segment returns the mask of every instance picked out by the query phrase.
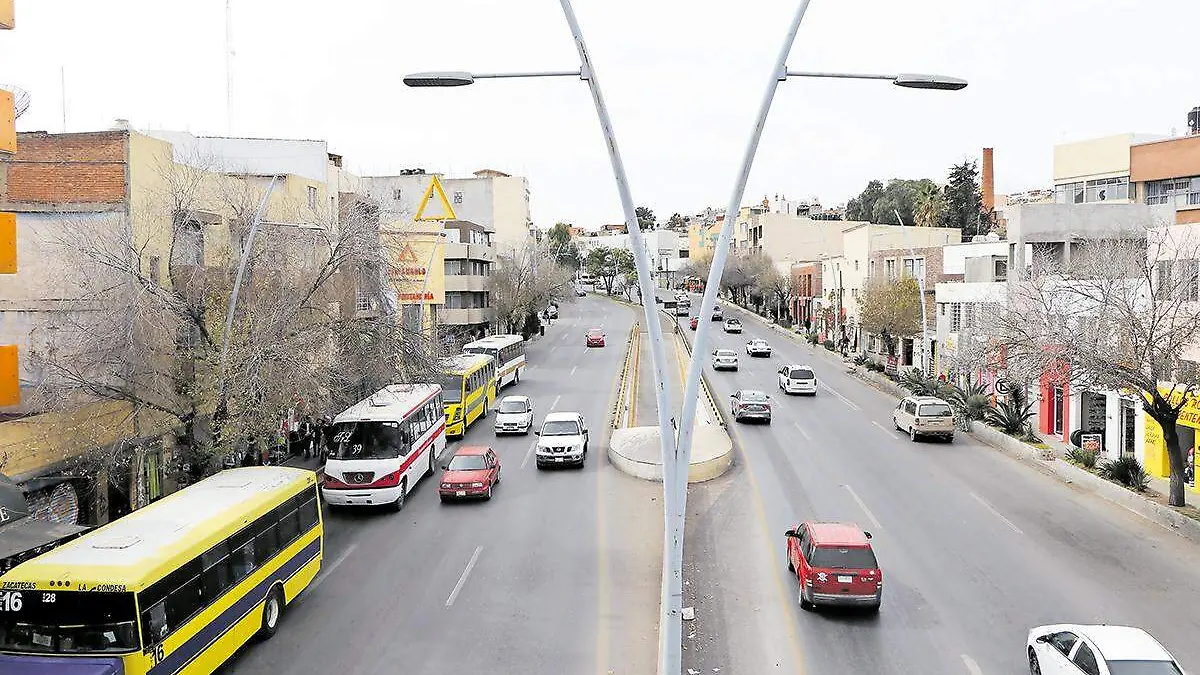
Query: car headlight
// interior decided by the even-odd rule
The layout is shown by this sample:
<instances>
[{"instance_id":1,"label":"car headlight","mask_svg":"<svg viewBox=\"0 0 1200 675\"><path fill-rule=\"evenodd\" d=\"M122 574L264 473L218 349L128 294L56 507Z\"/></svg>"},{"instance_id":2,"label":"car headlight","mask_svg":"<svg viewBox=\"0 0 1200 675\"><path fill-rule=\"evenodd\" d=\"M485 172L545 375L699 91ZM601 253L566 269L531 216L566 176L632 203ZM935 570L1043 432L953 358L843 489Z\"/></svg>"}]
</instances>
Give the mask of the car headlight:
<instances>
[{"instance_id":1,"label":"car headlight","mask_svg":"<svg viewBox=\"0 0 1200 675\"><path fill-rule=\"evenodd\" d=\"M472 482L472 487L477 488L481 488L485 485L481 482L474 482L473 484Z\"/></svg>"},{"instance_id":2,"label":"car headlight","mask_svg":"<svg viewBox=\"0 0 1200 675\"><path fill-rule=\"evenodd\" d=\"M451 486L451 484L449 483L442 483L441 486L443 488L449 489Z\"/></svg>"}]
</instances>

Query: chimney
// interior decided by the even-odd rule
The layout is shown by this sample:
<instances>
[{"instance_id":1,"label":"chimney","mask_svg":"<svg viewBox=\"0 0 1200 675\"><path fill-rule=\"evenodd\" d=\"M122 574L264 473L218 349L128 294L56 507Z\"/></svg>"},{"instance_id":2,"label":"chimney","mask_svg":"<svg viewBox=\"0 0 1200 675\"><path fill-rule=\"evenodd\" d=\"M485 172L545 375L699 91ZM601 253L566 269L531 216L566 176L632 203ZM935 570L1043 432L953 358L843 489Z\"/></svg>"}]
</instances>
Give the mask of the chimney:
<instances>
[{"instance_id":1,"label":"chimney","mask_svg":"<svg viewBox=\"0 0 1200 675\"><path fill-rule=\"evenodd\" d=\"M983 162L981 179L982 199L982 207L985 212L989 212L993 210L995 206L994 172L993 161L993 148L983 148Z\"/></svg>"}]
</instances>

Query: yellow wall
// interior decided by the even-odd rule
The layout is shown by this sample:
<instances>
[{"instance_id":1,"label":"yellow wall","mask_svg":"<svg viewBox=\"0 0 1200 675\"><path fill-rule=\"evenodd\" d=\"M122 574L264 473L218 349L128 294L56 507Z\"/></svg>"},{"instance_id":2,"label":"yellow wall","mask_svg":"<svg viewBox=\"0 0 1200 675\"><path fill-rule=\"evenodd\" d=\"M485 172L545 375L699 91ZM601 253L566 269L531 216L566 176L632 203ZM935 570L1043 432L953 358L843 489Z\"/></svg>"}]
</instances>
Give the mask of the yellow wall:
<instances>
[{"instance_id":1,"label":"yellow wall","mask_svg":"<svg viewBox=\"0 0 1200 675\"><path fill-rule=\"evenodd\" d=\"M1144 467L1151 475L1166 479L1170 474L1169 460L1167 455L1163 431L1160 425L1148 415L1144 415L1145 423ZM1200 430L1200 398L1190 396L1188 401L1180 412L1178 420L1178 425ZM1172 398L1177 403L1182 397L1182 393L1176 393ZM1164 396L1169 389L1164 388L1160 390ZM1200 443L1200 433L1196 433L1196 439ZM1194 458L1193 476L1197 468ZM1200 455L1200 450L1193 455ZM1187 489L1196 490L1195 486ZM1184 448L1186 461L1186 448Z\"/></svg>"},{"instance_id":2,"label":"yellow wall","mask_svg":"<svg viewBox=\"0 0 1200 675\"><path fill-rule=\"evenodd\" d=\"M1133 140L1133 134L1120 134L1064 144L1056 145L1053 152L1053 176L1056 184L1087 178L1117 177L1130 175L1130 146Z\"/></svg>"},{"instance_id":3,"label":"yellow wall","mask_svg":"<svg viewBox=\"0 0 1200 675\"><path fill-rule=\"evenodd\" d=\"M445 304L445 242L436 235L441 229L432 229L427 223L396 222L381 228L381 234L389 260L389 276L398 294L398 301L402 304L422 304L421 291L425 289L425 304L430 305Z\"/></svg>"}]
</instances>

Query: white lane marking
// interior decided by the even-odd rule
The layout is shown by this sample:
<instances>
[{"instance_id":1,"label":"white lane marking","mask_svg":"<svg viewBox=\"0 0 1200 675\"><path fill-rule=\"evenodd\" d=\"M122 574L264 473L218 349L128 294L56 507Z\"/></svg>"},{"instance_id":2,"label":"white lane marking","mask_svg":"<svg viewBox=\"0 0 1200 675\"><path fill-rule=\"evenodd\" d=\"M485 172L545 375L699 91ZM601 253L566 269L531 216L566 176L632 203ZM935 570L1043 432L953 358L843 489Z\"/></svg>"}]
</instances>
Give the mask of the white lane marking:
<instances>
[{"instance_id":1,"label":"white lane marking","mask_svg":"<svg viewBox=\"0 0 1200 675\"><path fill-rule=\"evenodd\" d=\"M894 436L894 434L885 427L878 422L873 420L872 424L879 428L882 431L890 436Z\"/></svg>"},{"instance_id":2,"label":"white lane marking","mask_svg":"<svg viewBox=\"0 0 1200 675\"><path fill-rule=\"evenodd\" d=\"M803 435L806 440L810 441L812 440L809 434L805 430L799 423L794 423L799 432Z\"/></svg>"},{"instance_id":3,"label":"white lane marking","mask_svg":"<svg viewBox=\"0 0 1200 675\"><path fill-rule=\"evenodd\" d=\"M333 563L327 566L323 565L323 569L306 591L310 593L316 590L347 558L357 547L356 543L349 546L335 559Z\"/></svg>"},{"instance_id":4,"label":"white lane marking","mask_svg":"<svg viewBox=\"0 0 1200 675\"><path fill-rule=\"evenodd\" d=\"M577 365L573 367L570 373L571 377L572 376L576 373L578 365L577 367Z\"/></svg>"},{"instance_id":5,"label":"white lane marking","mask_svg":"<svg viewBox=\"0 0 1200 675\"><path fill-rule=\"evenodd\" d=\"M861 412L861 408L856 404L845 396L822 381L820 383L821 387L841 400L841 401L854 410Z\"/></svg>"},{"instance_id":6,"label":"white lane marking","mask_svg":"<svg viewBox=\"0 0 1200 675\"><path fill-rule=\"evenodd\" d=\"M560 395L558 396L557 396L552 404L551 409L552 412L559 402L561 395Z\"/></svg>"},{"instance_id":7,"label":"white lane marking","mask_svg":"<svg viewBox=\"0 0 1200 675\"><path fill-rule=\"evenodd\" d=\"M863 501L856 493L851 486L847 484L843 484L843 486L848 492L877 530L878 529L882 529L882 525L880 523Z\"/></svg>"},{"instance_id":8,"label":"white lane marking","mask_svg":"<svg viewBox=\"0 0 1200 675\"><path fill-rule=\"evenodd\" d=\"M537 444L535 440L535 442L531 444L520 466L522 469L526 467L530 459L533 455Z\"/></svg>"},{"instance_id":9,"label":"white lane marking","mask_svg":"<svg viewBox=\"0 0 1200 675\"><path fill-rule=\"evenodd\" d=\"M1008 519L981 497L972 491L969 495L978 502L985 508L1006 524L1011 529L1018 534L1023 534L1023 531Z\"/></svg>"},{"instance_id":10,"label":"white lane marking","mask_svg":"<svg viewBox=\"0 0 1200 675\"><path fill-rule=\"evenodd\" d=\"M971 675L983 675L983 672L973 658L967 654L961 654L960 656Z\"/></svg>"},{"instance_id":11,"label":"white lane marking","mask_svg":"<svg viewBox=\"0 0 1200 675\"><path fill-rule=\"evenodd\" d=\"M445 607L449 608L453 605L466 581L470 573L473 569L482 551L482 546L477 546L474 551L464 570L445 603Z\"/></svg>"}]
</instances>

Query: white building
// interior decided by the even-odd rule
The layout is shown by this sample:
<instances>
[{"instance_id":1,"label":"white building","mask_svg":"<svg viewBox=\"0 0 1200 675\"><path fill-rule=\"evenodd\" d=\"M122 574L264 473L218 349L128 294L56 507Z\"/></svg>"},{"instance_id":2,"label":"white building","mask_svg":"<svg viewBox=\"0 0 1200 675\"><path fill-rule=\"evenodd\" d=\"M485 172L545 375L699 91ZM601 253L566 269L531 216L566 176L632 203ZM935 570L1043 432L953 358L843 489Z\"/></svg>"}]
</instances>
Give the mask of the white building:
<instances>
[{"instance_id":1,"label":"white building","mask_svg":"<svg viewBox=\"0 0 1200 675\"><path fill-rule=\"evenodd\" d=\"M670 230L658 229L643 232L643 238L653 269L658 273L663 273L669 276L679 272L689 255L687 234ZM617 249L624 249L633 252L632 237L628 234L600 234L595 236L581 237L574 240L584 258L593 250L603 247Z\"/></svg>"}]
</instances>

